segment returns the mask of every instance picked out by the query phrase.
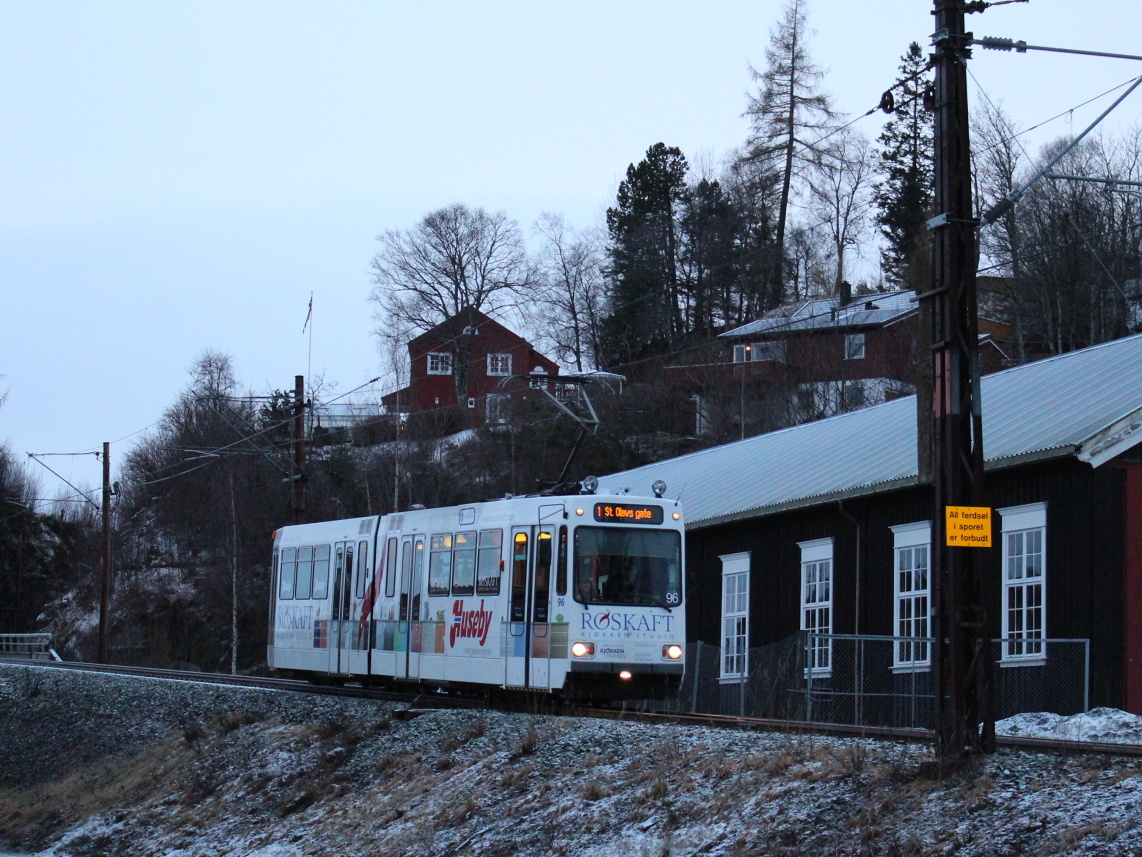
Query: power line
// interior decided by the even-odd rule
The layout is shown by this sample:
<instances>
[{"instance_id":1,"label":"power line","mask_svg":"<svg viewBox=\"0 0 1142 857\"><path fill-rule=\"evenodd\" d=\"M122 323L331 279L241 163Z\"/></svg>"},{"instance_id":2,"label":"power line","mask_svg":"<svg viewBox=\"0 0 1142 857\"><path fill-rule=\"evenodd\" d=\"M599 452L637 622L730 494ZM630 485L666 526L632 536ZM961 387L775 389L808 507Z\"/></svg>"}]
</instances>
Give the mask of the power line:
<instances>
[{"instance_id":1,"label":"power line","mask_svg":"<svg viewBox=\"0 0 1142 857\"><path fill-rule=\"evenodd\" d=\"M1131 78L1105 91L1018 132L1008 137L1001 136L1000 140L993 144L977 150L975 154L980 155L990 151L1003 143L1014 141L1021 137L1074 112L1124 87L1135 83L1139 78ZM988 95L981 83L972 75L973 82L977 85L979 94L999 113L999 108ZM1020 146L1028 160L1033 160L1022 146Z\"/></svg>"},{"instance_id":2,"label":"power line","mask_svg":"<svg viewBox=\"0 0 1142 857\"><path fill-rule=\"evenodd\" d=\"M1010 38L1000 37L983 37L979 39L972 38L965 41L969 44L978 45L986 49L1002 51L1009 51L1013 49L1019 53L1024 53L1029 50L1062 53L1109 58L1125 59L1142 61L1142 56L1127 54L1041 46L1028 44L1024 41L1017 41Z\"/></svg>"},{"instance_id":3,"label":"power line","mask_svg":"<svg viewBox=\"0 0 1142 857\"><path fill-rule=\"evenodd\" d=\"M88 497L86 493L76 487L68 480L46 464L40 460L38 455L33 453L27 453L28 457L42 466L70 487L79 496L84 498L96 508L101 510L101 507Z\"/></svg>"}]
</instances>

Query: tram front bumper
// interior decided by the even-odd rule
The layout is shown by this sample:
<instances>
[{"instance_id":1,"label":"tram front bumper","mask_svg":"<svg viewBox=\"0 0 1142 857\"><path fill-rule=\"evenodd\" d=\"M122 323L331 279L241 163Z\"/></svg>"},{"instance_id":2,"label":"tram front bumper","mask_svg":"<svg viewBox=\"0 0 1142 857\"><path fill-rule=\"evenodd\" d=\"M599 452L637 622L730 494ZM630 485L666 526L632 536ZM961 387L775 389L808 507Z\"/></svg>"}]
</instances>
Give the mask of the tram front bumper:
<instances>
[{"instance_id":1,"label":"tram front bumper","mask_svg":"<svg viewBox=\"0 0 1142 857\"><path fill-rule=\"evenodd\" d=\"M684 663L639 663L580 661L573 661L569 664L568 687L572 695L577 698L616 699L662 699L676 691L680 685L684 672Z\"/></svg>"}]
</instances>

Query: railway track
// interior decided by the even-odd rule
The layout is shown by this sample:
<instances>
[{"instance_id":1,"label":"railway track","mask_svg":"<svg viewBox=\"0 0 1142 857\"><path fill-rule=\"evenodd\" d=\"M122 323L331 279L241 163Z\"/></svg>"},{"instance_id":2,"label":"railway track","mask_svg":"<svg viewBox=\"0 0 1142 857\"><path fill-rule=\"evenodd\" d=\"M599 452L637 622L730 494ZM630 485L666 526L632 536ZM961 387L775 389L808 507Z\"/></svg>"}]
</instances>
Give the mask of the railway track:
<instances>
[{"instance_id":1,"label":"railway track","mask_svg":"<svg viewBox=\"0 0 1142 857\"><path fill-rule=\"evenodd\" d=\"M404 718L435 709L492 709L500 711L553 714L678 725L691 725L745 731L780 732L792 735L813 735L931 743L935 735L929 730L830 724L685 712L656 712L627 708L596 708L564 703L545 697L528 695L510 698L471 697L451 694L365 686L356 684L318 684L296 679L197 672L76 662L48 662L0 657L0 663L22 666L106 673L171 681L192 682L267 689L405 704ZM1020 736L997 736L999 748L1068 755L1087 754L1142 758L1142 744L1080 741Z\"/></svg>"}]
</instances>

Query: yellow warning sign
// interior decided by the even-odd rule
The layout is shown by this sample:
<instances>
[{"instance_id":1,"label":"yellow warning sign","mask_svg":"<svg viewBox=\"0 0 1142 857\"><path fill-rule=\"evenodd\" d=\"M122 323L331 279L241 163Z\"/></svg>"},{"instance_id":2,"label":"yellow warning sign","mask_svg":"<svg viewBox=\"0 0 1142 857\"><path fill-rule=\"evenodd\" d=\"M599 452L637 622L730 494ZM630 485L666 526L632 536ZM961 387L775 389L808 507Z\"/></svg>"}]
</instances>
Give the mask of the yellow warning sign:
<instances>
[{"instance_id":1,"label":"yellow warning sign","mask_svg":"<svg viewBox=\"0 0 1142 857\"><path fill-rule=\"evenodd\" d=\"M946 545L964 547L991 547L991 508L985 507L946 506Z\"/></svg>"}]
</instances>

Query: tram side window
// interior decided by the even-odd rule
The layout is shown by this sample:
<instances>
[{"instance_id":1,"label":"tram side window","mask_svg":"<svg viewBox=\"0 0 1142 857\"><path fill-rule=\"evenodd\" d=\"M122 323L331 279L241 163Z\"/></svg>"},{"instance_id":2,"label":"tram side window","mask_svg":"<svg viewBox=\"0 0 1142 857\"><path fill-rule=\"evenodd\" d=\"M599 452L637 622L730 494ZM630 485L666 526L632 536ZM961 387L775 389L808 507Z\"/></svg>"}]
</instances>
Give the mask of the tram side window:
<instances>
[{"instance_id":1,"label":"tram side window","mask_svg":"<svg viewBox=\"0 0 1142 857\"><path fill-rule=\"evenodd\" d=\"M395 597L396 591L397 558L398 556L398 540L394 537L388 539L387 546L387 556L384 569L385 579L385 596L390 598Z\"/></svg>"},{"instance_id":2,"label":"tram side window","mask_svg":"<svg viewBox=\"0 0 1142 857\"><path fill-rule=\"evenodd\" d=\"M452 576L452 594L456 596L469 596L474 594L474 589L476 566L477 532L456 533L453 553Z\"/></svg>"},{"instance_id":3,"label":"tram side window","mask_svg":"<svg viewBox=\"0 0 1142 857\"><path fill-rule=\"evenodd\" d=\"M399 613L398 617L401 622L409 618L408 613L412 558L412 541L406 540L403 545L401 557L401 577L400 590Z\"/></svg>"},{"instance_id":4,"label":"tram side window","mask_svg":"<svg viewBox=\"0 0 1142 857\"><path fill-rule=\"evenodd\" d=\"M279 599L285 600L294 598L297 548L285 548L281 554Z\"/></svg>"},{"instance_id":5,"label":"tram side window","mask_svg":"<svg viewBox=\"0 0 1142 857\"><path fill-rule=\"evenodd\" d=\"M275 547L273 551L272 559L270 589L271 596L269 605L270 611L270 627L274 628L274 613L278 590L280 574L280 564L281 560L280 551Z\"/></svg>"},{"instance_id":6,"label":"tram side window","mask_svg":"<svg viewBox=\"0 0 1142 857\"><path fill-rule=\"evenodd\" d=\"M566 525L562 525L559 530L559 536L558 553L556 569L556 592L557 596L565 596L567 593L567 559L568 537L568 529Z\"/></svg>"},{"instance_id":7,"label":"tram side window","mask_svg":"<svg viewBox=\"0 0 1142 857\"><path fill-rule=\"evenodd\" d=\"M330 545L320 545L315 548L312 597L321 600L328 597L328 588L330 557Z\"/></svg>"},{"instance_id":8,"label":"tram side window","mask_svg":"<svg viewBox=\"0 0 1142 857\"><path fill-rule=\"evenodd\" d=\"M448 596L451 576L452 552L452 534L448 533L432 534L430 544L429 575L429 596Z\"/></svg>"},{"instance_id":9,"label":"tram side window","mask_svg":"<svg viewBox=\"0 0 1142 857\"><path fill-rule=\"evenodd\" d=\"M415 550L413 562L413 575L411 587L412 596L411 619L416 620L421 620L420 608L425 556L424 545L424 536L417 536L415 540Z\"/></svg>"},{"instance_id":10,"label":"tram side window","mask_svg":"<svg viewBox=\"0 0 1142 857\"><path fill-rule=\"evenodd\" d=\"M512 560L512 572L511 611L510 622L525 622L526 602L527 565L529 548L528 543L528 537L526 533L515 533Z\"/></svg>"},{"instance_id":11,"label":"tram side window","mask_svg":"<svg viewBox=\"0 0 1142 857\"><path fill-rule=\"evenodd\" d=\"M297 599L308 599L312 597L313 554L313 547L301 547L298 552L296 594Z\"/></svg>"},{"instance_id":12,"label":"tram side window","mask_svg":"<svg viewBox=\"0 0 1142 857\"><path fill-rule=\"evenodd\" d=\"M334 569L334 582L332 612L332 619L337 620L348 618L347 587L346 581L350 572L346 567L346 550L340 544L337 548ZM351 562L351 551L349 555Z\"/></svg>"},{"instance_id":13,"label":"tram side window","mask_svg":"<svg viewBox=\"0 0 1142 857\"><path fill-rule=\"evenodd\" d=\"M365 597L366 582L368 571L368 557L367 542L361 540L358 544L356 563L357 561L356 576L356 597L360 599Z\"/></svg>"},{"instance_id":14,"label":"tram side window","mask_svg":"<svg viewBox=\"0 0 1142 857\"><path fill-rule=\"evenodd\" d=\"M548 621L548 604L550 596L549 590L553 553L552 536L550 532L543 531L538 534L537 545L533 613L533 621L541 623Z\"/></svg>"},{"instance_id":15,"label":"tram side window","mask_svg":"<svg viewBox=\"0 0 1142 857\"><path fill-rule=\"evenodd\" d=\"M501 557L503 533L501 529L480 531L479 537L478 560L476 590L478 595L499 595L502 564Z\"/></svg>"}]
</instances>

